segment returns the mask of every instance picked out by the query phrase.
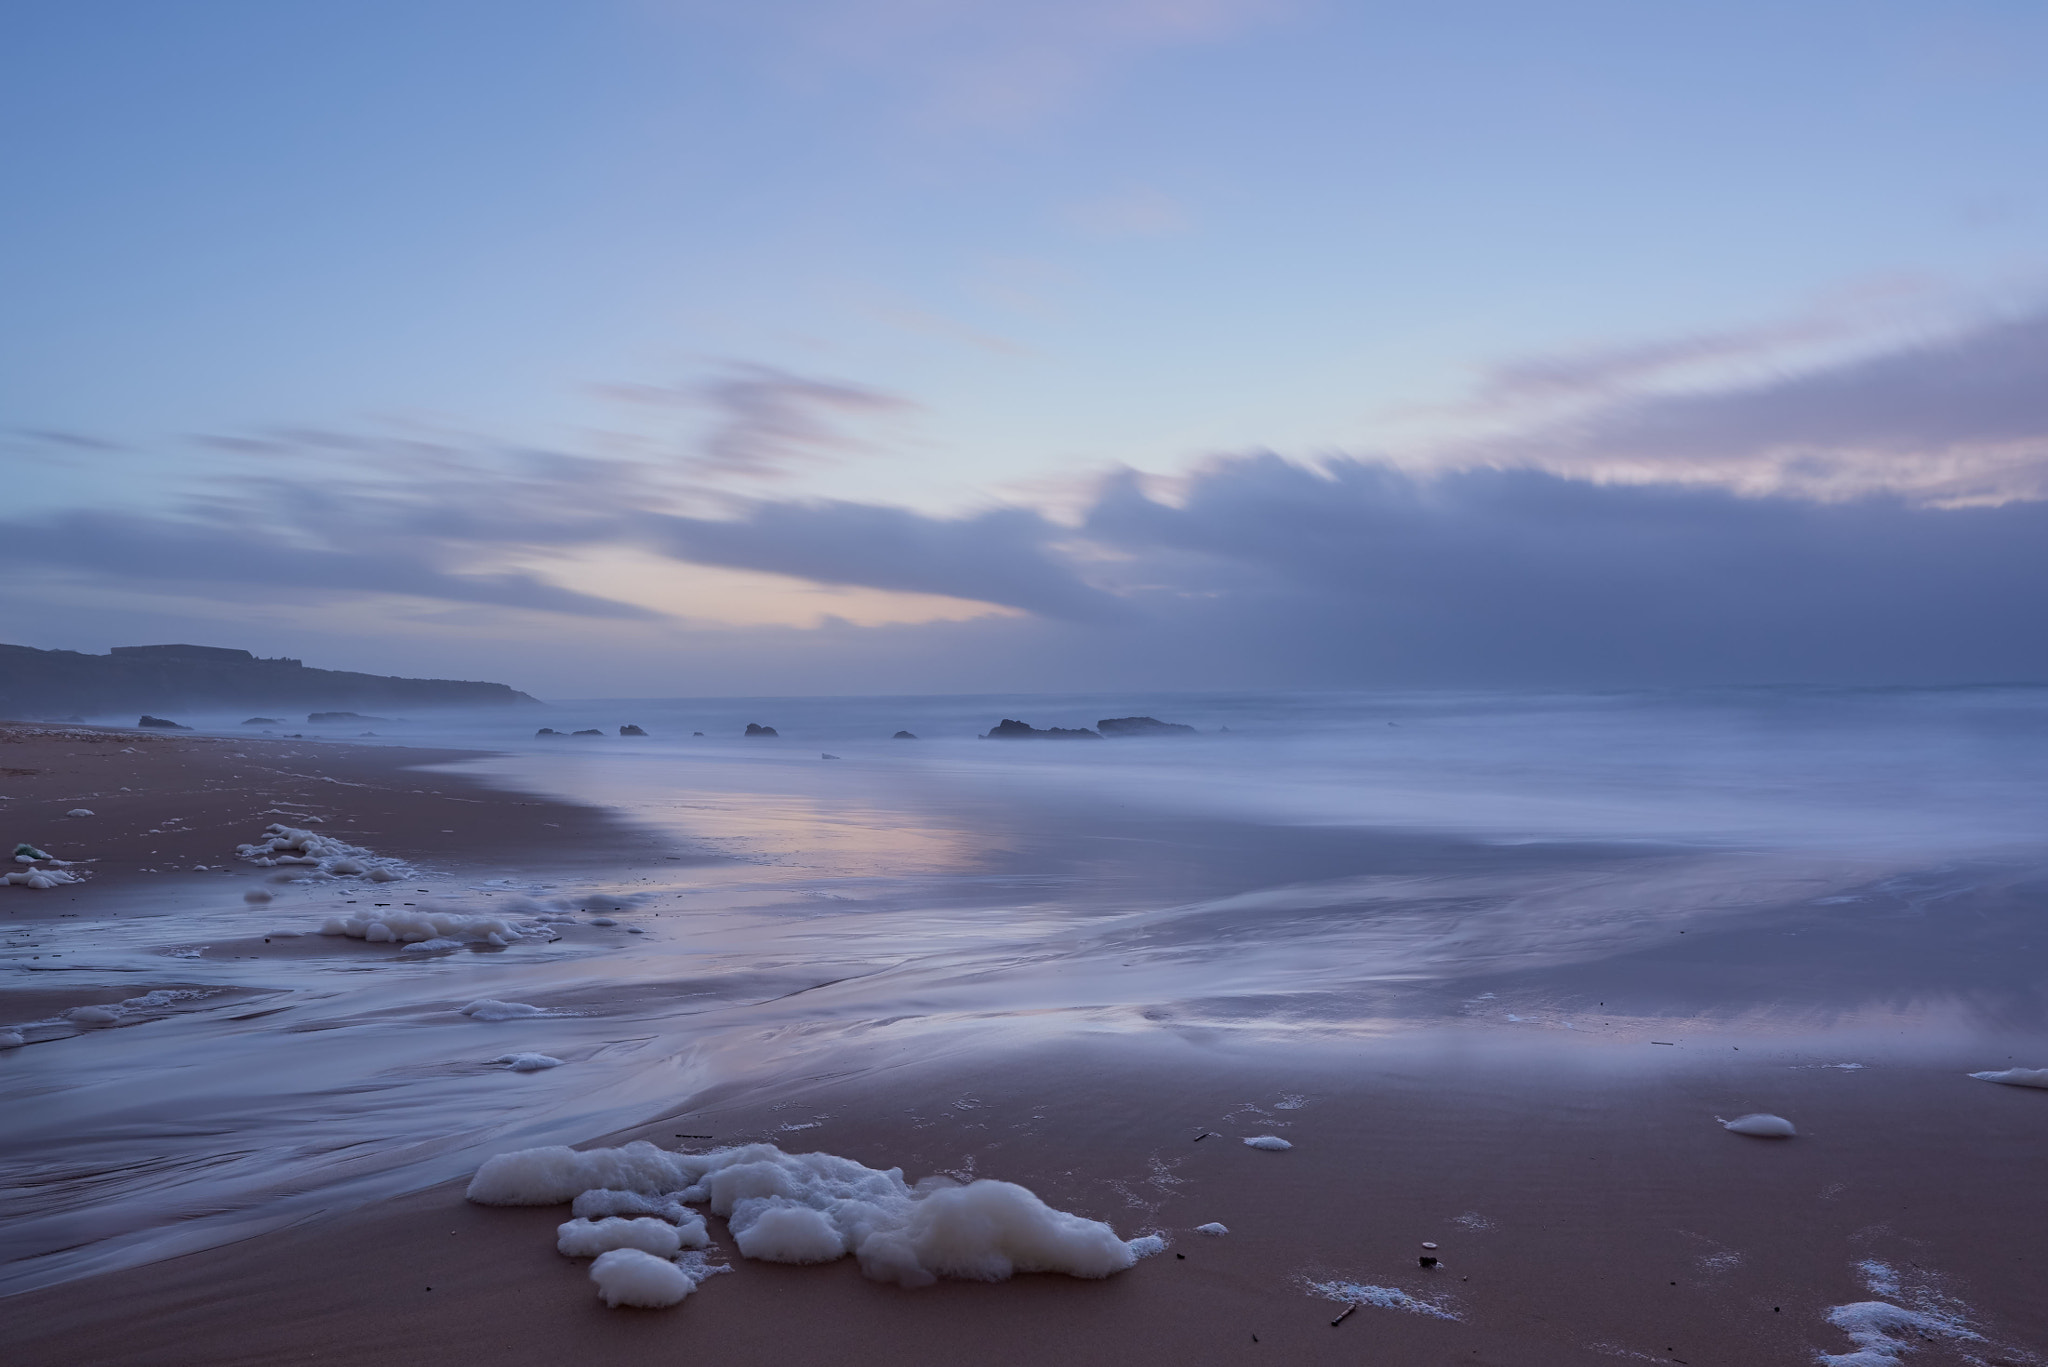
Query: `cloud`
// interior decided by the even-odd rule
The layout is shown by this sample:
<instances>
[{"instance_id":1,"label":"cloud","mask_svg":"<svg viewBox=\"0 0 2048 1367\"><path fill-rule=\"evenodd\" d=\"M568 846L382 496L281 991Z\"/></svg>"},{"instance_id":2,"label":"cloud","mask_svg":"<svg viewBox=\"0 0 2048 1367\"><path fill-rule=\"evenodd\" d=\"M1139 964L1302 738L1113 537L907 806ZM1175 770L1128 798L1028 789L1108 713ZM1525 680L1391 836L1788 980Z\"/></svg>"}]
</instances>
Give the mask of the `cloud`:
<instances>
[{"instance_id":1,"label":"cloud","mask_svg":"<svg viewBox=\"0 0 2048 1367\"><path fill-rule=\"evenodd\" d=\"M667 554L694 563L771 572L823 583L939 595L1015 608L1058 620L1105 620L1122 614L1117 599L1086 584L1050 544L1066 535L1033 510L997 509L959 518L934 517L899 508L843 502L756 503L744 517L724 521L659 515L647 519L653 546Z\"/></svg>"},{"instance_id":2,"label":"cloud","mask_svg":"<svg viewBox=\"0 0 2048 1367\"><path fill-rule=\"evenodd\" d=\"M1150 500L1129 480L1108 487L1085 530L1139 559L1161 555L1211 562L1203 596L1160 608L1157 615L1257 652L1292 677L1417 682L1678 682L1804 679L1963 679L2048 677L2048 643L2014 629L2048 607L2048 503L1946 509L1915 506L1889 495L1828 503L1794 496L1746 497L1718 488L1595 483L1531 470L1473 470L1422 477L1370 463L1338 459L1317 470L1263 455L1222 462L1187 483L1177 507Z\"/></svg>"},{"instance_id":3,"label":"cloud","mask_svg":"<svg viewBox=\"0 0 2048 1367\"><path fill-rule=\"evenodd\" d=\"M1467 446L1461 463L1426 473L1351 456L1304 462L1262 452L1213 461L1172 482L1124 471L1096 485L1068 524L1024 505L942 514L874 503L705 494L660 463L488 445L437 435L301 431L264 434L244 473L161 515L67 511L0 524L0 563L19 575L137 590L170 584L229 603L261 595L437 602L454 630L469 609L539 611L627 656L711 639L662 614L549 582L548 564L622 551L833 586L943 596L1004 610L973 622L718 633L735 671L750 640L794 671L779 692L844 687L850 662L897 687L1187 687L1457 684L1606 686L1747 681L1957 682L2048 677L2048 497L2048 314L2034 312L1786 375L1689 393L1631 392L1623 380L1574 417ZM838 424L902 407L858 386L738 366L706 383L725 469L784 468L847 440ZM593 646L589 690L611 675Z\"/></svg>"},{"instance_id":4,"label":"cloud","mask_svg":"<svg viewBox=\"0 0 2048 1367\"><path fill-rule=\"evenodd\" d=\"M171 588L226 601L374 599L381 595L543 612L603 625L623 658L700 638L659 613L559 587L519 568L488 571L488 559L633 545L676 559L842 585L990 602L1022 616L906 627L719 633L734 669L747 639L794 670L780 691L833 691L849 661L912 692L944 677L957 687L1190 687L1458 684L1599 686L1758 681L1954 682L2048 677L2048 640L2032 627L2048 609L2048 502L1935 508L1889 494L1830 500L1684 484L1603 483L1535 469L1475 469L1423 475L1348 457L1309 465L1260 453L1217 461L1179 482L1169 503L1132 473L1105 480L1076 529L1018 507L948 517L855 502L754 501L728 519L692 516L617 498L635 477L557 455L510 462L504 483L437 472L416 487L368 491L275 480L203 515L152 518L80 512L0 526L0 565L116 588ZM593 648L586 692L613 676ZM264 522L252 514L301 501L293 519Z\"/></svg>"},{"instance_id":5,"label":"cloud","mask_svg":"<svg viewBox=\"0 0 2048 1367\"><path fill-rule=\"evenodd\" d=\"M243 601L306 594L357 597L387 594L616 620L657 620L661 615L635 606L559 588L524 573L455 573L433 563L448 547L431 543L411 552L387 544L356 550L304 544L278 532L186 519L75 511L25 522L0 523L0 563L124 588L207 590L212 597Z\"/></svg>"},{"instance_id":6,"label":"cloud","mask_svg":"<svg viewBox=\"0 0 2048 1367\"><path fill-rule=\"evenodd\" d=\"M112 453L129 449L118 443L88 434L68 430L27 428L11 429L11 435L29 444L75 452Z\"/></svg>"},{"instance_id":7,"label":"cloud","mask_svg":"<svg viewBox=\"0 0 2048 1367\"><path fill-rule=\"evenodd\" d=\"M868 448L869 443L845 430L849 423L911 413L917 406L901 397L853 383L799 375L769 366L728 361L719 376L675 387L607 385L600 391L612 397L644 404L709 408L715 420L680 464L705 477L779 478Z\"/></svg>"},{"instance_id":8,"label":"cloud","mask_svg":"<svg viewBox=\"0 0 2048 1367\"><path fill-rule=\"evenodd\" d=\"M1684 393L1620 393L1575 416L1520 433L1452 448L1442 458L1452 464L1515 464L1609 478L1711 482L1756 492L1801 492L1820 497L1848 497L1885 490L1936 503L2048 497L2048 309L1988 322L1874 354L1741 384ZM1627 367L1609 363L1578 375L1566 369L1560 383L1619 386Z\"/></svg>"}]
</instances>

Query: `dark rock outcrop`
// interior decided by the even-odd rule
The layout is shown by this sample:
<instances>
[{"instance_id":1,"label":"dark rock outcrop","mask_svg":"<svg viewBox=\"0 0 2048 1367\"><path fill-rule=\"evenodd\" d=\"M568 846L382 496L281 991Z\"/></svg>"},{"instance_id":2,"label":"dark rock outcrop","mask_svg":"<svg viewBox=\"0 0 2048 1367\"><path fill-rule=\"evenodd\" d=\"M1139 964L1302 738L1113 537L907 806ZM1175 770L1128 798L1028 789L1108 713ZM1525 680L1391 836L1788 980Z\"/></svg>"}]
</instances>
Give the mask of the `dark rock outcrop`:
<instances>
[{"instance_id":1,"label":"dark rock outcrop","mask_svg":"<svg viewBox=\"0 0 2048 1367\"><path fill-rule=\"evenodd\" d=\"M618 733L621 737L646 737L647 733L638 724L629 724L620 726Z\"/></svg>"},{"instance_id":2,"label":"dark rock outcrop","mask_svg":"<svg viewBox=\"0 0 2048 1367\"><path fill-rule=\"evenodd\" d=\"M1054 728L1038 729L1021 720L1003 719L998 725L981 738L990 739L1102 739L1101 735L1096 731L1085 728Z\"/></svg>"},{"instance_id":3,"label":"dark rock outcrop","mask_svg":"<svg viewBox=\"0 0 2048 1367\"><path fill-rule=\"evenodd\" d=\"M552 728L544 727L535 732L536 738L543 737L553 737L565 734Z\"/></svg>"},{"instance_id":4,"label":"dark rock outcrop","mask_svg":"<svg viewBox=\"0 0 2048 1367\"><path fill-rule=\"evenodd\" d=\"M593 728L574 731L571 735L576 736L596 736L601 737L605 734L601 729Z\"/></svg>"},{"instance_id":5,"label":"dark rock outcrop","mask_svg":"<svg viewBox=\"0 0 2048 1367\"><path fill-rule=\"evenodd\" d=\"M156 729L194 729L168 719L144 714L139 718L138 727Z\"/></svg>"},{"instance_id":6,"label":"dark rock outcrop","mask_svg":"<svg viewBox=\"0 0 2048 1367\"><path fill-rule=\"evenodd\" d=\"M900 730L893 735L892 739L903 740L915 740L919 738L912 733L906 730Z\"/></svg>"},{"instance_id":7,"label":"dark rock outcrop","mask_svg":"<svg viewBox=\"0 0 2048 1367\"><path fill-rule=\"evenodd\" d=\"M774 738L779 736L775 728L752 723L748 723L744 734L749 737L763 737Z\"/></svg>"},{"instance_id":8,"label":"dark rock outcrop","mask_svg":"<svg viewBox=\"0 0 2048 1367\"><path fill-rule=\"evenodd\" d=\"M320 724L330 724L352 722L391 722L392 718L362 715L351 711L327 711L307 714L307 723Z\"/></svg>"},{"instance_id":9,"label":"dark rock outcrop","mask_svg":"<svg viewBox=\"0 0 2048 1367\"><path fill-rule=\"evenodd\" d=\"M248 726L271 725L283 724L282 719L256 716L246 719L241 725Z\"/></svg>"},{"instance_id":10,"label":"dark rock outcrop","mask_svg":"<svg viewBox=\"0 0 2048 1367\"><path fill-rule=\"evenodd\" d=\"M1163 722L1148 716L1101 719L1096 725L1101 734L1106 737L1158 735L1197 735L1197 730L1193 726L1177 723Z\"/></svg>"},{"instance_id":11,"label":"dark rock outcrop","mask_svg":"<svg viewBox=\"0 0 2048 1367\"><path fill-rule=\"evenodd\" d=\"M308 668L294 658L261 659L243 650L184 645L116 647L107 656L0 644L0 716L33 716L56 712L104 715L149 709L156 711L236 708L267 714L325 707L399 709L453 706L537 705L534 698L497 683L399 678Z\"/></svg>"}]
</instances>

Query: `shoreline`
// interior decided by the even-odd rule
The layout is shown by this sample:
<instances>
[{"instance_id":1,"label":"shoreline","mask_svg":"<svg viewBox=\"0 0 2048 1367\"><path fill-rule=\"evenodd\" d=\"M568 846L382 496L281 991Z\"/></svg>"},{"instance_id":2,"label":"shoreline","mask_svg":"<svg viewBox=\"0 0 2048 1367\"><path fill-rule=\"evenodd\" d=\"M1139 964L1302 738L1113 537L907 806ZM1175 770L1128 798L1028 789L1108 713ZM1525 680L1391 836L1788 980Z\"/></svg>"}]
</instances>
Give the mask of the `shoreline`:
<instances>
[{"instance_id":1,"label":"shoreline","mask_svg":"<svg viewBox=\"0 0 2048 1367\"><path fill-rule=\"evenodd\" d=\"M815 891L811 876L732 865L617 811L423 769L487 752L0 726L0 755L6 818L34 844L92 836L100 861L85 884L0 891L9 940L0 1013L196 983L212 994L191 1014L135 1012L117 1028L76 1027L0 1058L48 1060L52 1107L95 1065L133 1101L45 1127L32 1100L11 1110L14 1221L35 1220L46 1243L128 1237L94 1192L99 1137L150 1133L168 1185L139 1189L153 1259L0 1296L12 1362L156 1365L492 1358L516 1365L677 1349L792 1363L1246 1361L1807 1363L1854 1349L1827 1310L1878 1295L1866 1264L1893 1269L1895 1302L1946 1316L1983 1340L1915 1340L1911 1364L2033 1363L2048 1334L2026 1250L2048 1216L2036 1176L2048 1094L1968 1080L1966 1071L2048 1061L2039 1019L2018 1009L2031 969L2004 963L1920 1004L1867 997L1884 963L1922 940L1873 940L1837 1002L1871 1001L1871 1014L1726 1013L1733 973L1771 984L1756 1000L1793 1004L1839 953L1818 920L1689 921L1617 956L1442 979L1429 1009L1318 1025L1253 996L1203 1013L1152 977L1090 997L1090 979L1243 931L1224 920L1188 938L1147 914L1108 959L1061 959L1091 920L946 956L892 996L859 985L892 972L893 941L862 946L864 903ZM923 1174L1020 1181L1056 1207L1171 1239L1170 1250L1100 1283L1046 1275L907 1291L863 1281L852 1262L795 1268L736 1259L720 1220L712 1231L735 1269L668 1311L607 1310L551 1237L567 1208L475 1208L460 1198L467 1177L366 1196L353 1173L528 1147L517 1134L701 1148L759 1139ZM635 916L558 922L547 945L407 963L395 947L306 933L357 890L233 859L282 809L325 833L422 866L402 892L525 898L507 871L583 887L667 880ZM184 1094L207 1058L283 1059L306 1075L305 1114L263 1112L248 1131L296 1162L331 1148L354 1166L286 1166L226 1222L177 1204L178 1164L251 1145L220 1091ZM1137 880L1178 857L1163 840L1247 846L1216 858L1255 884L1312 853L1327 876L1411 859L1416 875L1464 857L1458 846L1382 833L1275 837L1133 813ZM493 1050L533 1047L585 1062L627 1051L626 1083L562 1072L507 1076L482 1064ZM499 980L548 1019L483 1025L454 1013ZM1713 1121L1752 1109L1791 1116L1802 1135L1784 1144L1732 1136ZM434 1129L483 1103L532 1111L509 1129ZM1905 937L1917 906L1870 901L1854 923ZM1000 889L926 926L950 937L1014 895ZM30 938L82 929L92 952L49 963ZM1314 1282L1385 1290L1345 1319ZM2017 883L1978 908L2026 916L2036 885ZM1607 1021L1583 1010L1626 981L1637 998ZM1325 965L1310 949L1284 967L1293 992ZM1540 872L1570 850L1489 853ZM1422 1239L1440 1244L1444 1268L1426 1274L1415 1261ZM1255 1131L1290 1137L1284 1154L1244 1148ZM1070 1001L1033 985L1032 974L1080 984ZM210 928L169 956L187 917ZM249 909L240 892L275 888L281 900ZM1289 925L1320 925L1313 898ZM1002 856L1028 874L1027 845Z\"/></svg>"},{"instance_id":2,"label":"shoreline","mask_svg":"<svg viewBox=\"0 0 2048 1367\"><path fill-rule=\"evenodd\" d=\"M312 1351L320 1361L361 1364L447 1357L544 1364L570 1353L622 1361L650 1351L714 1353L742 1361L955 1363L1308 1361L1807 1363L1854 1348L1825 1317L1831 1307L1870 1299L1878 1263L1903 1282L1893 1300L1939 1307L1981 1340L1916 1343L1911 1362L2026 1362L2048 1326L2023 1250L2048 1214L2048 1195L2031 1181L2048 1098L1924 1064L1837 1070L1762 1055L1743 1063L1704 1057L1617 1070L1595 1051L1543 1059L1464 1056L1448 1073L1428 1050L1214 1049L1160 1040L1086 1041L863 1069L835 1078L692 1097L664 1118L608 1137L704 1150L675 1133L783 1138L786 1150L835 1152L875 1166L1021 1181L1056 1207L1111 1221L1123 1237L1160 1230L1169 1250L1099 1283L1052 1275L904 1290L863 1280L851 1261L796 1268L739 1259L716 1218L714 1243L734 1269L668 1311L605 1310L577 1262L551 1246L567 1207L485 1208L463 1202L461 1180L318 1224L4 1299L14 1360L33 1367L89 1360L136 1367L276 1361ZM1797 1116L1801 1138L1772 1143L1724 1133L1712 1115L1749 1104ZM1331 1326L1343 1306L1319 1282L1395 1291ZM1281 1133L1296 1147L1274 1155L1241 1144L1250 1133ZM1440 1245L1440 1269L1417 1266L1423 1240ZM1231 1230L1217 1239L1192 1230L1213 1219Z\"/></svg>"},{"instance_id":3,"label":"shoreline","mask_svg":"<svg viewBox=\"0 0 2048 1367\"><path fill-rule=\"evenodd\" d=\"M60 855L79 850L95 886L125 892L151 885L151 874L190 871L195 864L252 875L257 871L233 858L235 845L255 841L272 821L311 817L328 834L369 844L380 853L414 862L447 861L457 869L537 863L552 871L610 867L663 845L659 838L605 808L498 788L461 773L427 769L490 757L490 750L355 744L342 740L225 737L0 721L0 821L13 838ZM71 819L65 812L90 805L91 817ZM547 849L545 860L531 860L534 849Z\"/></svg>"}]
</instances>

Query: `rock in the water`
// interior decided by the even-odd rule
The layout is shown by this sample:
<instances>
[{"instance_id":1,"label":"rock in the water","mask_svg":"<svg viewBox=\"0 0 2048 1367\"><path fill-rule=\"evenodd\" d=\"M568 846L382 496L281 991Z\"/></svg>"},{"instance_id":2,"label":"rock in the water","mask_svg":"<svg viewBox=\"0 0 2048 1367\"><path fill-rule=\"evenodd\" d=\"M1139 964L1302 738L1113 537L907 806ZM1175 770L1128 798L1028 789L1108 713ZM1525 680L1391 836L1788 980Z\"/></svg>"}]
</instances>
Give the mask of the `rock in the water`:
<instances>
[{"instance_id":1,"label":"rock in the water","mask_svg":"<svg viewBox=\"0 0 2048 1367\"><path fill-rule=\"evenodd\" d=\"M536 738L541 737L559 736L565 734L552 728L544 727L535 732Z\"/></svg>"},{"instance_id":2,"label":"rock in the water","mask_svg":"<svg viewBox=\"0 0 2048 1367\"><path fill-rule=\"evenodd\" d=\"M309 713L306 721L315 724L357 722L388 722L395 719L360 714L350 711L328 711Z\"/></svg>"},{"instance_id":3,"label":"rock in the water","mask_svg":"<svg viewBox=\"0 0 2048 1367\"><path fill-rule=\"evenodd\" d=\"M774 738L779 736L775 728L754 723L748 723L744 734L749 737L763 737Z\"/></svg>"},{"instance_id":4,"label":"rock in the water","mask_svg":"<svg viewBox=\"0 0 2048 1367\"><path fill-rule=\"evenodd\" d=\"M576 732L570 733L574 736L597 736L601 737L605 734L601 729L593 728L574 731Z\"/></svg>"},{"instance_id":5,"label":"rock in the water","mask_svg":"<svg viewBox=\"0 0 2048 1367\"><path fill-rule=\"evenodd\" d=\"M634 723L620 726L618 734L622 737L646 737L647 733L639 726Z\"/></svg>"},{"instance_id":6,"label":"rock in the water","mask_svg":"<svg viewBox=\"0 0 2048 1367\"><path fill-rule=\"evenodd\" d=\"M250 717L241 724L245 726L258 725L274 725L283 724L282 719L263 717Z\"/></svg>"},{"instance_id":7,"label":"rock in the water","mask_svg":"<svg viewBox=\"0 0 2048 1367\"><path fill-rule=\"evenodd\" d=\"M1101 719L1097 725L1101 734L1106 737L1154 735L1192 735L1199 734L1193 726L1177 723L1163 722L1148 716Z\"/></svg>"},{"instance_id":8,"label":"rock in the water","mask_svg":"<svg viewBox=\"0 0 2048 1367\"><path fill-rule=\"evenodd\" d=\"M1098 732L1085 728L1054 728L1038 729L1021 720L1003 719L998 725L981 738L988 739L1014 739L1037 738L1066 739L1102 739Z\"/></svg>"},{"instance_id":9,"label":"rock in the water","mask_svg":"<svg viewBox=\"0 0 2048 1367\"><path fill-rule=\"evenodd\" d=\"M906 730L900 730L893 735L892 739L902 740L906 739L913 740L919 739L916 735Z\"/></svg>"},{"instance_id":10,"label":"rock in the water","mask_svg":"<svg viewBox=\"0 0 2048 1367\"><path fill-rule=\"evenodd\" d=\"M139 718L138 727L156 729L194 729L171 720L144 714Z\"/></svg>"}]
</instances>

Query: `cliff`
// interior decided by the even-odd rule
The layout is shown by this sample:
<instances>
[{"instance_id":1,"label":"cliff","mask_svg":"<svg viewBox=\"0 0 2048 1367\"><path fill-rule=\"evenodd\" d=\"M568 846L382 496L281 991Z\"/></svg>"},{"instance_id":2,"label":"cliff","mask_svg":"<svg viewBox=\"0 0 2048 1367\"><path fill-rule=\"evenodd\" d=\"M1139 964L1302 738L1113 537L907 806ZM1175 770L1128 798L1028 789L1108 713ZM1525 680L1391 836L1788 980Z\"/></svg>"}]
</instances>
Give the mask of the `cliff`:
<instances>
[{"instance_id":1,"label":"cliff","mask_svg":"<svg viewBox=\"0 0 2048 1367\"><path fill-rule=\"evenodd\" d=\"M195 646L116 647L106 656L0 644L0 717L25 718L122 713L234 709L285 711L369 706L389 709L536 704L537 700L499 683L401 678L309 668L293 659L260 659L245 651Z\"/></svg>"}]
</instances>

